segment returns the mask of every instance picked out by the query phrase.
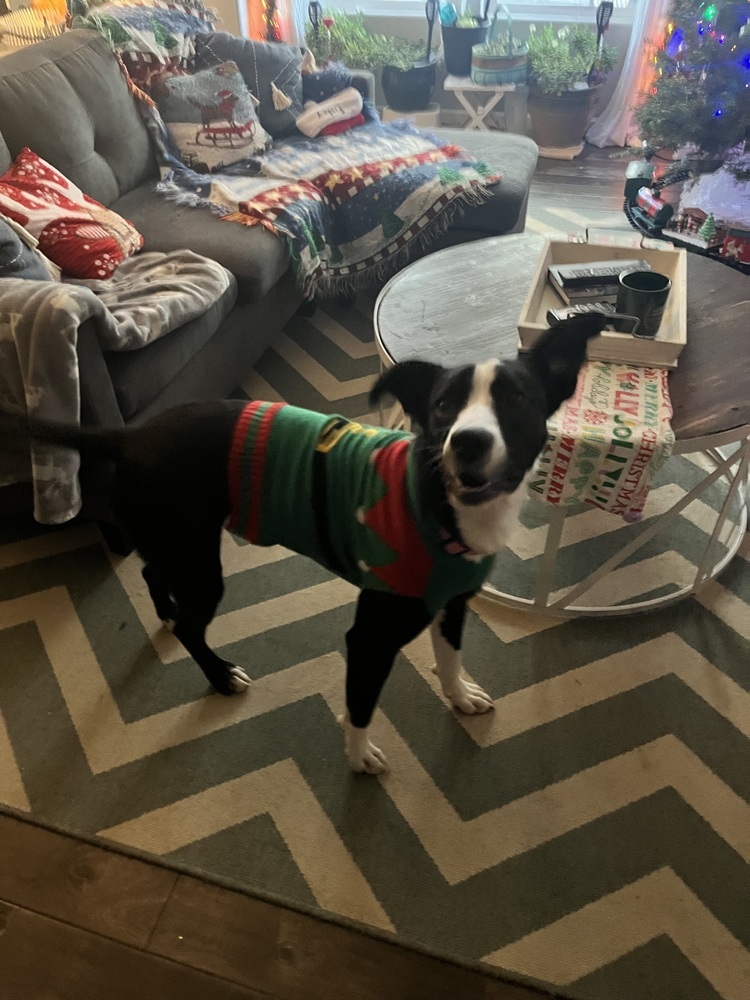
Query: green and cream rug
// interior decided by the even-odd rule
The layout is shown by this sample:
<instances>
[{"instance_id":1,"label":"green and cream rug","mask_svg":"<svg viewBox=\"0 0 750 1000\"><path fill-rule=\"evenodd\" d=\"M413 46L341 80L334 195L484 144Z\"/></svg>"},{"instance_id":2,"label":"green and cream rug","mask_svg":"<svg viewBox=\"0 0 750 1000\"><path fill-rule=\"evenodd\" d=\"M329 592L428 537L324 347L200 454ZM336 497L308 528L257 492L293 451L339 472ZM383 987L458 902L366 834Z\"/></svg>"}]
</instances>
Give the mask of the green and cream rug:
<instances>
[{"instance_id":1,"label":"green and cream rug","mask_svg":"<svg viewBox=\"0 0 750 1000\"><path fill-rule=\"evenodd\" d=\"M92 526L39 534L20 516L0 521L0 804L79 835L93 836L287 904L350 922L451 959L537 982L568 997L608 1000L748 1000L750 981L750 544L700 598L639 618L564 621L511 611L478 599L466 635L465 667L495 698L494 714L460 719L447 710L432 675L429 642L423 637L404 651L389 681L375 722L376 740L389 757L390 771L379 780L349 773L336 717L343 705L343 637L352 615L353 589L300 557L223 540L228 589L210 636L222 653L246 667L255 682L246 698L209 695L202 675L155 618L135 559L110 556ZM248 394L366 417L366 396L378 368L366 300L349 310L332 306L309 319L295 318L243 388ZM691 567L719 495L710 494L680 517L668 542L639 554L610 585L610 600L660 592L675 574ZM598 511L571 516L561 559L562 583L618 547L632 529ZM530 507L501 565L502 579L530 580L539 557L543 532L539 511ZM699 471L689 458L672 459L652 495L653 508L689 489Z\"/></svg>"}]
</instances>

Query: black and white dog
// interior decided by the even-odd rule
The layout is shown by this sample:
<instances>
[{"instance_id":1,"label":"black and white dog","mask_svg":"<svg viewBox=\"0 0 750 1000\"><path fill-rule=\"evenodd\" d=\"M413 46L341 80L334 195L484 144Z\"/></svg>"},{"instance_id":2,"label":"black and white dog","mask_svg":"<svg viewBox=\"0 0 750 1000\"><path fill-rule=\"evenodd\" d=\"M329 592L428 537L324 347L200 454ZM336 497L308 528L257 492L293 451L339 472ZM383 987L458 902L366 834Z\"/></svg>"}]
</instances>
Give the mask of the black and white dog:
<instances>
[{"instance_id":1,"label":"black and white dog","mask_svg":"<svg viewBox=\"0 0 750 1000\"><path fill-rule=\"evenodd\" d=\"M418 428L417 436L363 425L278 404L221 402L178 406L140 425L114 431L90 431L2 418L0 429L7 440L32 437L79 450L84 460L112 463L112 507L123 530L145 562L143 574L160 619L174 622L174 633L219 693L246 691L251 681L243 669L216 655L204 636L224 592L219 540L223 525L259 544L279 544L312 557L361 587L354 622L347 635L346 714L344 721L347 754L353 770L378 773L386 760L367 735L374 709L398 651L430 625L441 690L450 703L465 714L491 710L493 701L480 687L461 676L460 647L467 602L489 572L492 555L504 546L523 499L522 483L546 441L546 419L573 393L589 339L601 332L605 319L596 313L573 317L543 334L533 350L503 364L496 361L449 370L429 362L408 361L385 371L370 393L373 405L386 395L395 397Z\"/></svg>"}]
</instances>

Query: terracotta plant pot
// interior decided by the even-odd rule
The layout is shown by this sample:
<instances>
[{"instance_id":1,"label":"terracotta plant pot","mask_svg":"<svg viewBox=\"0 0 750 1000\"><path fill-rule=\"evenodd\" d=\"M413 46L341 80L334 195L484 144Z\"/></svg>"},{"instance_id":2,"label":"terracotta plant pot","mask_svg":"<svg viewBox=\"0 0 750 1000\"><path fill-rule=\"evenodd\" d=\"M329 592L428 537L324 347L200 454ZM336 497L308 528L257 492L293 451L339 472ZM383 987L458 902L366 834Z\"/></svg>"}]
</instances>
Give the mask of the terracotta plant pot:
<instances>
[{"instance_id":1,"label":"terracotta plant pot","mask_svg":"<svg viewBox=\"0 0 750 1000\"><path fill-rule=\"evenodd\" d=\"M390 65L385 65L382 70L381 81L383 91L388 107L397 111L415 111L428 109L436 80L436 63L416 65L406 70Z\"/></svg>"},{"instance_id":2,"label":"terracotta plant pot","mask_svg":"<svg viewBox=\"0 0 750 1000\"><path fill-rule=\"evenodd\" d=\"M528 108L532 123L533 137L539 146L547 148L567 148L578 145L582 140L591 120L601 84L581 90L565 91L560 94L547 94L531 89L528 98Z\"/></svg>"}]
</instances>

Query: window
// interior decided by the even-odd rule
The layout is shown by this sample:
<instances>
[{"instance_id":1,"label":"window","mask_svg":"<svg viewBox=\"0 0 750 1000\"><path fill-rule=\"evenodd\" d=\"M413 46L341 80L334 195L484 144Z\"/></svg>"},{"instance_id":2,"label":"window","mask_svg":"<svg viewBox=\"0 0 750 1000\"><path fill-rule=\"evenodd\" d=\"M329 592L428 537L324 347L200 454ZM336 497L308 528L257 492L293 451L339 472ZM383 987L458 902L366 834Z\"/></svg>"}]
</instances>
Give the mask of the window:
<instances>
[{"instance_id":1,"label":"window","mask_svg":"<svg viewBox=\"0 0 750 1000\"><path fill-rule=\"evenodd\" d=\"M509 0L506 5L515 19L524 20L539 18L566 21L584 21L594 24L598 0ZM353 13L357 10L374 17L406 16L424 18L424 0L330 0L323 5ZM647 3L649 0L614 0L615 7L612 20L627 23L632 21L632 9L636 3ZM476 13L484 9L484 0L469 0L467 8ZM495 0L489 0L490 17L496 6ZM453 0L460 13L462 5L460 0Z\"/></svg>"}]
</instances>

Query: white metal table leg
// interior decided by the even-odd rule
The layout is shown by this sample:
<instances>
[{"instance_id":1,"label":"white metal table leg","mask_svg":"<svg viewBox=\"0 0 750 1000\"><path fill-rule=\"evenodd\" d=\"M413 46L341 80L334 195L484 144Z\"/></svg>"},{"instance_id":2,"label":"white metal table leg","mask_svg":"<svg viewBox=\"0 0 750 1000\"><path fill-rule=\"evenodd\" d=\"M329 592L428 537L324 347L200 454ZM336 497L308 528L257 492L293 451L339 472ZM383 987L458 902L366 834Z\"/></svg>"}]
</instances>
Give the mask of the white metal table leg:
<instances>
[{"instance_id":1,"label":"white metal table leg","mask_svg":"<svg viewBox=\"0 0 750 1000\"><path fill-rule=\"evenodd\" d=\"M509 606L541 611L560 616L597 615L623 615L663 607L691 594L715 577L729 564L742 542L748 523L747 498L748 480L750 476L750 437L746 428L724 434L721 441L706 439L693 441L675 449L675 455L701 453L711 458L716 466L698 484L667 510L657 516L626 545L585 578L551 604L549 597L562 535L565 508L557 507L550 514L544 552L540 559L533 600L504 593L488 583L481 592L487 598ZM584 594L675 520L681 512L722 478L726 479L728 487L694 577L689 584L668 594L622 605L585 607L574 603ZM722 543L727 551L717 560L716 553L723 529L734 508L739 510L728 538ZM724 445L738 446L732 454L725 456L717 449Z\"/></svg>"},{"instance_id":2,"label":"white metal table leg","mask_svg":"<svg viewBox=\"0 0 750 1000\"><path fill-rule=\"evenodd\" d=\"M748 474L748 465L750 458L750 438L748 438L738 451L730 457L739 463L738 468L730 485L723 505L697 571L694 584L695 589L706 582L709 577L713 558L717 543L736 496L740 494L743 505L745 501L744 490Z\"/></svg>"},{"instance_id":3,"label":"white metal table leg","mask_svg":"<svg viewBox=\"0 0 750 1000\"><path fill-rule=\"evenodd\" d=\"M600 567L548 608L552 611L561 611L586 592L596 583L618 566L670 523L695 499L703 493L728 470L730 460L726 460L669 509L658 517L631 542L609 559Z\"/></svg>"},{"instance_id":4,"label":"white metal table leg","mask_svg":"<svg viewBox=\"0 0 750 1000\"><path fill-rule=\"evenodd\" d=\"M550 591L554 577L566 513L563 506L558 505L551 511L548 524L544 550L534 591L534 606L543 609L548 607Z\"/></svg>"}]
</instances>

